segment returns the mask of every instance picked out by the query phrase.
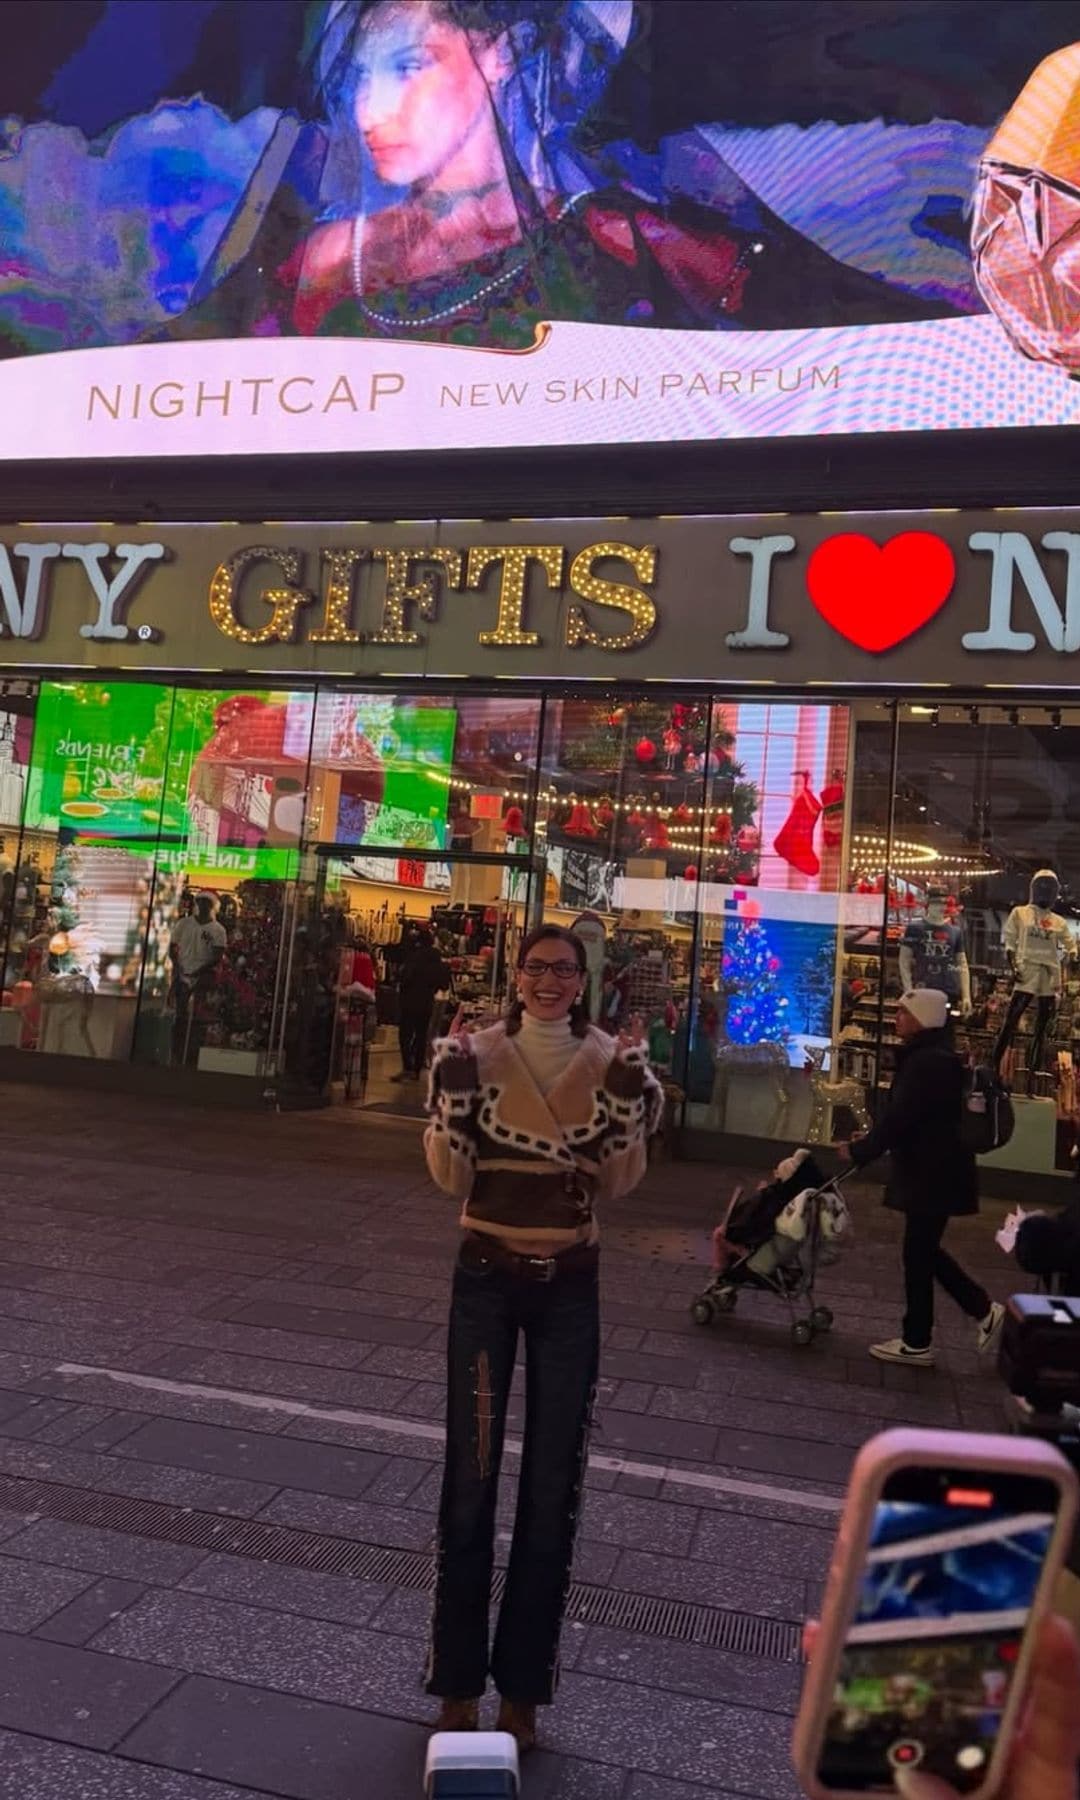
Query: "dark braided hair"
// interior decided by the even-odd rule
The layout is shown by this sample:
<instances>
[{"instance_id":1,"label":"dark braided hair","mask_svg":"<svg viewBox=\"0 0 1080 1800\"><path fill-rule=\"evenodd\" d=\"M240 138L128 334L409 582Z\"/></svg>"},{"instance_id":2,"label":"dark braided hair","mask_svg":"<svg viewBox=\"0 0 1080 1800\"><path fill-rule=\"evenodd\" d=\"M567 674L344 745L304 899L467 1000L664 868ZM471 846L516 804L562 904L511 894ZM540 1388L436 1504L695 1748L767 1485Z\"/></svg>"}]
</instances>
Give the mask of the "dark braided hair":
<instances>
[{"instance_id":1,"label":"dark braided hair","mask_svg":"<svg viewBox=\"0 0 1080 1800\"><path fill-rule=\"evenodd\" d=\"M571 930L552 923L539 925L524 938L519 950L517 966L520 970L536 946L546 941L559 941L573 948L582 978L587 976L587 964L584 944ZM585 1038L589 1027L589 1011L587 998L584 993L574 1002L569 1015L572 1034L578 1038ZM505 1022L507 1036L515 1035L520 1031L525 1008L521 999L515 999L508 1010Z\"/></svg>"}]
</instances>

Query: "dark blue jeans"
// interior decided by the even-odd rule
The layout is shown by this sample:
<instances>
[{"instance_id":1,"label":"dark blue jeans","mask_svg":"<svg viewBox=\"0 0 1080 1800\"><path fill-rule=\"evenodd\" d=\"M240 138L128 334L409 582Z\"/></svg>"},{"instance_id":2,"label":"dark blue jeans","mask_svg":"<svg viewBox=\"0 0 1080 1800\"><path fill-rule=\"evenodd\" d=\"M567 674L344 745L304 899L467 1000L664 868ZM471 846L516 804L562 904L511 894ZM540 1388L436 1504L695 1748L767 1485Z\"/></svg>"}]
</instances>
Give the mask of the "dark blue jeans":
<instances>
[{"instance_id":1,"label":"dark blue jeans","mask_svg":"<svg viewBox=\"0 0 1080 1800\"><path fill-rule=\"evenodd\" d=\"M558 1682L558 1644L570 1573L599 1361L598 1258L547 1283L521 1276L488 1259L468 1241L455 1268L449 1331L446 1459L439 1517L438 1566L427 1691L440 1697L471 1698L483 1695L490 1672L502 1697L522 1703L550 1704ZM490 1645L489 1613L497 1495L508 1400L519 1335L524 1337L526 1376L525 1430L512 1548L493 1649Z\"/></svg>"}]
</instances>

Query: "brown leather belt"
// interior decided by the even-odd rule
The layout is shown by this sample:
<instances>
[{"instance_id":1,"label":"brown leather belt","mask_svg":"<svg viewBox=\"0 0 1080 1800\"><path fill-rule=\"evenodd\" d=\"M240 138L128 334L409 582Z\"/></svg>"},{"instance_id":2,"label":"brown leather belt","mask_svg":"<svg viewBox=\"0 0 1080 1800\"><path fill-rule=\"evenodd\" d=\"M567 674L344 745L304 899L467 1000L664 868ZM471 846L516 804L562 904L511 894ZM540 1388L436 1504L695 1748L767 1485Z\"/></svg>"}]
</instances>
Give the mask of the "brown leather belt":
<instances>
[{"instance_id":1,"label":"brown leather belt","mask_svg":"<svg viewBox=\"0 0 1080 1800\"><path fill-rule=\"evenodd\" d=\"M487 1234L469 1232L464 1236L459 1256L466 1267L478 1268L489 1265L526 1280L549 1283L564 1275L580 1274L596 1268L599 1258L599 1246L595 1244L579 1244L570 1246L548 1257L515 1253Z\"/></svg>"}]
</instances>

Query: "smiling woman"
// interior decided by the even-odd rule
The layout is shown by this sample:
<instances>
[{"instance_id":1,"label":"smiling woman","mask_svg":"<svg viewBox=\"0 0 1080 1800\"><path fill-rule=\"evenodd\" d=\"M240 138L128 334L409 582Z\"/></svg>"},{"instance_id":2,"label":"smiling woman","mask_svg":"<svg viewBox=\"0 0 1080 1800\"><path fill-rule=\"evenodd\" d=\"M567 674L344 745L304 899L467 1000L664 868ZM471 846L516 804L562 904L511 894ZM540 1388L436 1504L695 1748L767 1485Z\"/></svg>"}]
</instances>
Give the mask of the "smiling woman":
<instances>
[{"instance_id":1,"label":"smiling woman","mask_svg":"<svg viewBox=\"0 0 1080 1800\"><path fill-rule=\"evenodd\" d=\"M503 1701L498 1723L528 1749L535 1740L535 1707L553 1701L558 1679L558 1645L581 1491L599 1352L597 1199L628 1193L645 1171L648 1134L658 1126L662 1092L645 1059L639 1021L618 1040L588 1024L586 952L581 940L559 926L545 925L525 937L518 959L518 997L505 1021L468 1036L458 1022L435 1056L425 1148L435 1182L462 1201L463 1237L454 1278L450 1325L447 1451L439 1520L438 1572L427 1687L443 1700L439 1729L474 1729L490 1669ZM489 1610L499 1467L519 1331L524 1336L527 1371L525 1443L514 1537L493 1652L489 1658Z\"/></svg>"}]
</instances>

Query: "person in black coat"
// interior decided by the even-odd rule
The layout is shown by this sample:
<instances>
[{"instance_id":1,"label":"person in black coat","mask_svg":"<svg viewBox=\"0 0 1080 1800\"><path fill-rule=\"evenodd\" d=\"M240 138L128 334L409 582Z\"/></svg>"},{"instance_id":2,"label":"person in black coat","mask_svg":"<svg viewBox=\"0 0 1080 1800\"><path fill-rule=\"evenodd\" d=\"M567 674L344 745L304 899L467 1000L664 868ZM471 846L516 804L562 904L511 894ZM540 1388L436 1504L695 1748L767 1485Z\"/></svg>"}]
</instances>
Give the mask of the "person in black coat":
<instances>
[{"instance_id":1,"label":"person in black coat","mask_svg":"<svg viewBox=\"0 0 1080 1800\"><path fill-rule=\"evenodd\" d=\"M427 1054L427 1042L436 994L451 983L451 972L427 931L418 931L411 940L403 958L399 980L399 1038L403 1065L401 1073L395 1080L419 1080Z\"/></svg>"},{"instance_id":2,"label":"person in black coat","mask_svg":"<svg viewBox=\"0 0 1080 1800\"><path fill-rule=\"evenodd\" d=\"M903 1254L906 1306L901 1337L873 1345L870 1354L881 1361L933 1366L934 1280L938 1282L967 1315L978 1322L978 1348L984 1352L998 1339L1005 1313L941 1246L949 1218L977 1213L979 1203L976 1158L962 1140L964 1069L949 1040L947 996L935 989L918 988L905 992L897 1006L896 1031L900 1042L894 1078L885 1111L871 1130L840 1152L861 1168L888 1154L892 1162L884 1202L905 1215Z\"/></svg>"}]
</instances>

